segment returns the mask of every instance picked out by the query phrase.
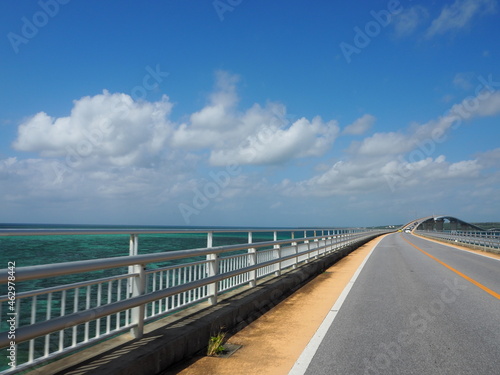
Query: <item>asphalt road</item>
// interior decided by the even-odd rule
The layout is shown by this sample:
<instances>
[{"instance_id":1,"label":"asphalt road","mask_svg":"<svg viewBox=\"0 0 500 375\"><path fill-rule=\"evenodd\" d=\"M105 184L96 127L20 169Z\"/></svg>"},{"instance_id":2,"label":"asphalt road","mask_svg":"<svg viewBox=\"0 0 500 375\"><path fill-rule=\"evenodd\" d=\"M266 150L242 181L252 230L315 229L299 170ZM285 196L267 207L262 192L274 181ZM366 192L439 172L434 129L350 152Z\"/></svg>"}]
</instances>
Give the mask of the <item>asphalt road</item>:
<instances>
[{"instance_id":1,"label":"asphalt road","mask_svg":"<svg viewBox=\"0 0 500 375\"><path fill-rule=\"evenodd\" d=\"M500 261L472 253L462 251L419 238L409 234L397 233L388 236L381 241L370 256L312 358L305 374L309 375L332 374L352 375L362 374L449 374L500 375Z\"/></svg>"}]
</instances>

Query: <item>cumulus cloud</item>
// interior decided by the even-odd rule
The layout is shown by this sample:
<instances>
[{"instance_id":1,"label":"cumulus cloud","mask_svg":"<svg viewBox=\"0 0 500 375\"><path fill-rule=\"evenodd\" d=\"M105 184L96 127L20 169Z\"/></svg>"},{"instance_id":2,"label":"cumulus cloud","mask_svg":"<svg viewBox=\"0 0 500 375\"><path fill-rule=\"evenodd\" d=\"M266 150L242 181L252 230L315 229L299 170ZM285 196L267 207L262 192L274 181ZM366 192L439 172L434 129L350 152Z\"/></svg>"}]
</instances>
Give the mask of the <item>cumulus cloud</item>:
<instances>
[{"instance_id":1,"label":"cumulus cloud","mask_svg":"<svg viewBox=\"0 0 500 375\"><path fill-rule=\"evenodd\" d=\"M236 75L232 75L227 72L221 71L216 72L216 91L210 95L210 103L199 111L194 113L190 117L192 128L204 128L220 130L226 130L235 123L231 113L238 102L238 98L236 90L236 85L240 78Z\"/></svg>"},{"instance_id":2,"label":"cumulus cloud","mask_svg":"<svg viewBox=\"0 0 500 375\"><path fill-rule=\"evenodd\" d=\"M242 139L238 145L229 145L218 150L212 150L210 157L211 165L224 165L231 161L238 164L257 164L257 165L282 163L290 159L314 156L320 156L328 150L338 135L339 129L336 121L325 122L319 117L315 117L311 121L305 118L301 118L289 126L282 126L276 125L272 122L260 124L251 134Z\"/></svg>"},{"instance_id":3,"label":"cumulus cloud","mask_svg":"<svg viewBox=\"0 0 500 375\"><path fill-rule=\"evenodd\" d=\"M230 162L241 164L270 164L283 163L292 159L321 155L329 150L339 133L337 121L324 121L318 117L311 119L301 118L291 123L287 118L285 106L278 103L256 104L245 110L238 109L239 99L237 93L238 76L217 71L215 88L206 105L187 117L188 121L178 124L169 119L173 105L166 95L158 102L134 101L129 95L105 91L101 94L75 100L69 116L55 118L44 112L38 113L24 121L18 128L18 137L12 144L16 150L34 152L45 158L55 158L64 159L65 165L73 168L90 169L98 165L125 167L130 166L147 167L161 163L166 152L209 152L208 162L213 166L225 165ZM356 126L363 127L372 120L368 117Z\"/></svg>"},{"instance_id":4,"label":"cumulus cloud","mask_svg":"<svg viewBox=\"0 0 500 375\"><path fill-rule=\"evenodd\" d=\"M144 223L148 220L145 208L161 217L160 207L167 210L164 214L173 222L182 222L182 216L177 205L181 202L191 203L195 192L203 191L208 177L199 166L256 165L274 165L300 158L321 156L329 151L341 131L335 120L325 121L319 117L290 120L286 107L280 103L254 104L247 108L240 108L237 90L238 76L217 71L214 91L208 97L207 103L198 110L182 117L182 123L171 119L173 105L166 95L156 102L136 101L127 94L104 91L100 94L75 100L67 116L55 117L45 112L36 113L19 124L17 136L11 145L18 151L35 153L39 157L34 159L0 158L0 200L5 213L15 213L19 204L28 205L34 219L37 211L41 222L49 205L52 212L60 209L60 217L71 217L71 212L102 211L100 218L104 220L107 211L126 217L128 211L144 212ZM236 197L265 196L271 187L263 177L248 171L231 176L231 181L213 200L226 205Z\"/></svg>"},{"instance_id":5,"label":"cumulus cloud","mask_svg":"<svg viewBox=\"0 0 500 375\"><path fill-rule=\"evenodd\" d=\"M39 153L43 157L66 157L68 163L75 167L79 164L102 163L118 166L144 165L161 152L172 132L172 126L167 118L173 106L165 95L159 102L136 102L129 95L105 92L91 97L84 97L75 101L70 116L54 118L43 112L38 113L25 121L18 127L18 136L12 146L19 151L27 151Z\"/></svg>"},{"instance_id":6,"label":"cumulus cloud","mask_svg":"<svg viewBox=\"0 0 500 375\"><path fill-rule=\"evenodd\" d=\"M477 154L477 158L479 162L484 168L488 168L497 167L500 165L500 148L496 148L496 149L485 152L478 155Z\"/></svg>"},{"instance_id":7,"label":"cumulus cloud","mask_svg":"<svg viewBox=\"0 0 500 375\"><path fill-rule=\"evenodd\" d=\"M291 159L322 155L331 147L339 133L339 127L336 121L323 121L319 116L310 120L302 117L290 124L286 115L286 107L278 103L267 103L265 107L257 103L245 111L237 111L238 100L236 89L237 78L226 73L217 75L216 91L211 95L209 103L201 110L190 116L190 122L181 124L173 134L172 143L175 147L179 147L191 150L198 150L205 149L210 151L209 161L211 165L216 166L226 165L230 162L242 165L255 164L261 165L283 163Z\"/></svg>"},{"instance_id":8,"label":"cumulus cloud","mask_svg":"<svg viewBox=\"0 0 500 375\"><path fill-rule=\"evenodd\" d=\"M431 120L424 124L413 124L406 133L377 133L371 137L367 138L360 144L354 144L351 148L352 152L368 155L383 155L385 149L388 154L398 154L408 152L416 148L423 148L427 145L434 143L434 144L443 142L449 132L459 128L464 122L472 120L476 118L494 116L500 113L500 93L491 87L480 90L475 96L469 96L453 106L444 114L436 119Z\"/></svg>"},{"instance_id":9,"label":"cumulus cloud","mask_svg":"<svg viewBox=\"0 0 500 375\"><path fill-rule=\"evenodd\" d=\"M445 184L451 181L462 183L466 181L480 181L481 174L488 168L498 165L499 151L495 150L479 155L476 159L460 161L449 163L443 155L435 156L438 144L444 142L448 133L458 129L462 123L476 118L500 114L500 93L490 87L479 91L476 96L471 96L454 105L443 115L424 124L412 124L406 131L394 132L378 132L359 142L353 142L348 150L348 157L341 161L337 161L326 167L322 164L318 174L309 179L294 183L289 181L280 186L284 194L292 196L330 196L368 193L372 194L411 188L417 186L425 186Z\"/></svg>"},{"instance_id":10,"label":"cumulus cloud","mask_svg":"<svg viewBox=\"0 0 500 375\"><path fill-rule=\"evenodd\" d=\"M496 115L500 113L500 92L491 88L483 90L476 95L465 98L462 102L455 105L451 108L447 116L462 120L468 120L480 117L487 117Z\"/></svg>"},{"instance_id":11,"label":"cumulus cloud","mask_svg":"<svg viewBox=\"0 0 500 375\"><path fill-rule=\"evenodd\" d=\"M412 146L412 140L402 133L394 132L387 133L375 133L373 136L366 138L361 142L356 142L352 144L349 150L351 153L369 156L397 154L409 151Z\"/></svg>"},{"instance_id":12,"label":"cumulus cloud","mask_svg":"<svg viewBox=\"0 0 500 375\"><path fill-rule=\"evenodd\" d=\"M495 0L456 0L453 4L444 6L438 18L434 19L426 34L428 38L436 35L458 30L463 28L469 25L474 17L488 14L492 14L496 12L497 4Z\"/></svg>"},{"instance_id":13,"label":"cumulus cloud","mask_svg":"<svg viewBox=\"0 0 500 375\"><path fill-rule=\"evenodd\" d=\"M357 158L336 162L326 171L309 179L292 184L288 183L283 189L284 193L293 196L332 196L358 194L374 194L410 188L416 186L427 186L431 183L437 186L442 185L441 181L461 181L474 179L479 177L482 170L482 167L477 159L450 163L442 155L435 158L429 157L412 161L407 160L402 157L396 159L385 157L367 159L363 158Z\"/></svg>"},{"instance_id":14,"label":"cumulus cloud","mask_svg":"<svg viewBox=\"0 0 500 375\"><path fill-rule=\"evenodd\" d=\"M367 132L372 126L375 122L376 118L372 115L368 114L365 114L350 125L346 126L343 132L345 134L357 135L361 135Z\"/></svg>"}]
</instances>

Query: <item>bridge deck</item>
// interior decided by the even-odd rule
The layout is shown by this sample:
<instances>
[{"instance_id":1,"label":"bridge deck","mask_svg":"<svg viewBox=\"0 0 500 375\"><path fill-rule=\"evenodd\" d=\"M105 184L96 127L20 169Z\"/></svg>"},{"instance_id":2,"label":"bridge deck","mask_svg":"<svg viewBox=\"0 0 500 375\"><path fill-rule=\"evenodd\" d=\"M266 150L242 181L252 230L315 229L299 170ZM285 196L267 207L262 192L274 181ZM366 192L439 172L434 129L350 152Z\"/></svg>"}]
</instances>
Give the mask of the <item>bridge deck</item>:
<instances>
[{"instance_id":1,"label":"bridge deck","mask_svg":"<svg viewBox=\"0 0 500 375\"><path fill-rule=\"evenodd\" d=\"M498 369L500 354L497 343L500 338L500 319L496 313L499 300L407 243L402 236L460 272L466 273L495 293L500 292L498 276L499 262L471 254L476 253L500 260L500 256L476 251L458 252L433 242L408 235L394 234L385 239L371 256L355 284L358 290L350 294L321 345L313 351L311 362L303 368L295 368L294 374L340 374L415 373L417 365L419 373L433 373L439 369L443 373L491 373L491 369ZM342 287L348 284L357 267L367 255L375 240L345 258L304 288L229 340L245 346L228 359L202 357L189 364L171 370L163 375L178 373L185 375L198 374L287 374L293 366L340 294ZM443 279L463 285L463 294L452 303L447 303L441 315L440 295L446 286ZM397 337L410 328L414 330L412 346L402 347ZM355 308L362 289L364 303L368 299L373 308ZM400 263L397 272L391 258ZM479 332L484 334L464 335L463 332ZM452 301L448 290L445 294L446 301ZM426 320L425 310L434 309ZM391 367L395 372L386 370L386 366ZM383 287L384 293L375 292ZM415 300L416 296L421 296L423 300ZM454 368L458 362L461 368Z\"/></svg>"}]
</instances>

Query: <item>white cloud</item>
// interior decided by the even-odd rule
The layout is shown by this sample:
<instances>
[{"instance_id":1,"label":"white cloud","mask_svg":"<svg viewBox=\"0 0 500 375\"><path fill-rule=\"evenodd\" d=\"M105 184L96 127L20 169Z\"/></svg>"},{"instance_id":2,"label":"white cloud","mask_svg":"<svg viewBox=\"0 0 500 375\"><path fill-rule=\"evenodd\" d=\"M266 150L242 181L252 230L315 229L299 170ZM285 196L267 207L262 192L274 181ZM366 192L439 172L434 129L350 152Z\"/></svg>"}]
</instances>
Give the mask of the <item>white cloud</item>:
<instances>
[{"instance_id":1,"label":"white cloud","mask_svg":"<svg viewBox=\"0 0 500 375\"><path fill-rule=\"evenodd\" d=\"M226 74L219 75L216 92L210 97L210 102L206 107L190 116L190 123L181 124L173 134L172 142L173 146L193 150L200 150L205 149L210 151L209 161L211 165L218 166L234 163L244 165L253 164L262 165L283 163L291 159L322 155L331 147L340 132L336 121L324 122L320 117L316 117L311 120L304 118L297 120L290 124L286 117L286 107L278 103L269 103L264 107L257 104L242 112L237 110L238 99L235 86L237 79Z\"/></svg>"},{"instance_id":2,"label":"white cloud","mask_svg":"<svg viewBox=\"0 0 500 375\"><path fill-rule=\"evenodd\" d=\"M176 123L170 119L173 105L166 96L157 102L135 101L127 94L107 92L74 100L69 116L55 118L44 112L37 113L19 124L17 137L12 144L15 150L36 153L40 157L26 160L14 158L0 159L0 200L4 214L14 219L20 207L30 207L30 216L36 221L45 221L48 206L53 217L63 217L70 222L81 222L85 211L94 216L86 220L111 221L122 214L125 222L130 212L142 212L143 219L134 215L132 220L148 222L147 212L154 213L156 220L164 215L171 223L183 223L183 218L178 207L179 202L191 203L195 190L204 190L208 178L200 167L226 165L232 163L262 165L285 163L292 159L320 156L329 150L340 132L337 121L324 121L319 117L299 119L289 122L285 105L279 103L255 104L244 110L238 108L239 100L236 88L238 77L224 72L218 72L215 89L208 99L207 105L185 117L185 123ZM246 197L250 199L268 194L271 187L263 177L248 171L231 176L231 181L212 201L221 207L230 207L229 202ZM211 204L205 214L214 210ZM71 220L72 212L79 216ZM96 220L95 212L102 212Z\"/></svg>"},{"instance_id":3,"label":"white cloud","mask_svg":"<svg viewBox=\"0 0 500 375\"><path fill-rule=\"evenodd\" d=\"M500 148L496 148L496 149L488 151L489 152L480 153L477 157L480 163L484 168L488 168L497 167L500 165Z\"/></svg>"},{"instance_id":4,"label":"white cloud","mask_svg":"<svg viewBox=\"0 0 500 375\"><path fill-rule=\"evenodd\" d=\"M412 124L406 132L382 132L376 133L360 142L353 142L349 149L349 157L344 160L335 162L327 168L321 163L321 168L315 169L320 172L311 178L294 183L289 181L279 186L283 193L292 196L340 196L352 194L368 194L372 196L400 190L407 191L419 186L431 189L432 185L441 186L454 183L458 184L471 183L481 184L483 171L497 165L500 158L500 152L496 150L482 154L475 159L458 161L453 163L447 162L443 155L436 156L437 145L445 141L448 133L459 128L463 121L469 121L479 117L492 116L500 114L500 93L491 88L479 92L476 96L470 96L454 106L445 114L424 124Z\"/></svg>"},{"instance_id":5,"label":"white cloud","mask_svg":"<svg viewBox=\"0 0 500 375\"><path fill-rule=\"evenodd\" d=\"M323 155L331 146L338 135L339 129L336 121L325 122L319 117L315 117L311 122L303 117L287 127L264 123L259 126L254 133L243 138L239 144L233 144L211 152L210 161L212 165L225 165L230 161L241 165L252 164L260 165L267 164L279 164L292 159Z\"/></svg>"},{"instance_id":6,"label":"white cloud","mask_svg":"<svg viewBox=\"0 0 500 375\"><path fill-rule=\"evenodd\" d=\"M355 194L385 195L399 191L406 191L417 186L425 187L436 186L441 186L448 181L462 182L466 181L470 182L477 179L480 175L482 168L478 160L467 160L454 163L447 162L443 155L435 158L429 157L413 161L408 161L401 157L396 159L386 157L370 158L370 159L359 157L335 163L329 170L310 179L287 185L282 187L285 194L293 196L341 196Z\"/></svg>"},{"instance_id":7,"label":"white cloud","mask_svg":"<svg viewBox=\"0 0 500 375\"><path fill-rule=\"evenodd\" d=\"M238 102L238 97L236 91L236 85L240 77L222 71L216 72L216 91L210 95L210 103L198 112L192 114L190 117L192 127L197 128L215 129L220 131L229 129L227 128L233 125L233 119L230 113L234 108Z\"/></svg>"},{"instance_id":8,"label":"white cloud","mask_svg":"<svg viewBox=\"0 0 500 375\"><path fill-rule=\"evenodd\" d=\"M47 220L71 223L92 223L135 222L152 223L154 219L158 223L182 223L176 202L183 199L189 199L189 180L193 175L188 173L189 169L182 171L166 163L158 169L131 166L117 167L94 166L91 170L83 171L76 169L67 168L61 176L61 163L54 159L32 159L20 160L16 158L0 159L0 199L4 220L13 221L47 222Z\"/></svg>"},{"instance_id":9,"label":"white cloud","mask_svg":"<svg viewBox=\"0 0 500 375\"><path fill-rule=\"evenodd\" d=\"M357 135L361 135L367 132L372 126L375 122L376 118L372 115L368 114L365 114L360 118L355 121L351 124L345 127L344 131L342 132L345 134Z\"/></svg>"},{"instance_id":10,"label":"white cloud","mask_svg":"<svg viewBox=\"0 0 500 375\"><path fill-rule=\"evenodd\" d=\"M387 133L375 133L373 136L366 138L361 142L352 144L349 150L352 153L369 156L397 154L403 153L411 149L412 145L411 139L402 133L394 132Z\"/></svg>"},{"instance_id":11,"label":"white cloud","mask_svg":"<svg viewBox=\"0 0 500 375\"><path fill-rule=\"evenodd\" d=\"M75 101L70 116L58 118L51 117L45 113L41 112L28 119L19 126L17 139L13 142L13 147L20 151L38 152L42 157L65 157L67 163L73 167L101 163L118 166L143 165L152 162L165 146L169 136L172 132L172 127L167 118L173 106L165 95L159 102L134 102L130 96L123 94L112 94L105 91L92 97L85 97Z\"/></svg>"},{"instance_id":12,"label":"white cloud","mask_svg":"<svg viewBox=\"0 0 500 375\"><path fill-rule=\"evenodd\" d=\"M457 0L451 5L445 5L438 18L434 19L426 34L428 38L436 35L458 30L468 26L474 17L477 16L495 13L497 5L496 0Z\"/></svg>"},{"instance_id":13,"label":"white cloud","mask_svg":"<svg viewBox=\"0 0 500 375\"><path fill-rule=\"evenodd\" d=\"M475 96L471 96L466 98L460 103L453 106L447 116L454 117L458 117L463 120L467 120L479 117L487 117L496 115L500 113L500 92L492 89L484 89Z\"/></svg>"},{"instance_id":14,"label":"white cloud","mask_svg":"<svg viewBox=\"0 0 500 375\"><path fill-rule=\"evenodd\" d=\"M331 146L340 132L336 121L325 122L317 116L311 120L304 118L289 123L284 105L277 103L269 103L264 107L256 104L244 111L237 110L238 100L236 85L239 77L223 72L217 72L215 91L210 95L208 104L188 117L189 121L179 124L173 123L169 118L173 105L165 95L159 102L135 101L126 94L104 92L92 97L85 97L75 101L70 116L54 118L43 112L38 113L20 124L17 137L12 146L19 151L37 152L43 158L58 158L68 167L90 170L98 165L124 167L128 166L153 167L163 162L167 152L209 152L209 164L216 166L230 163L247 164L270 164L283 163L292 159L323 155Z\"/></svg>"}]
</instances>

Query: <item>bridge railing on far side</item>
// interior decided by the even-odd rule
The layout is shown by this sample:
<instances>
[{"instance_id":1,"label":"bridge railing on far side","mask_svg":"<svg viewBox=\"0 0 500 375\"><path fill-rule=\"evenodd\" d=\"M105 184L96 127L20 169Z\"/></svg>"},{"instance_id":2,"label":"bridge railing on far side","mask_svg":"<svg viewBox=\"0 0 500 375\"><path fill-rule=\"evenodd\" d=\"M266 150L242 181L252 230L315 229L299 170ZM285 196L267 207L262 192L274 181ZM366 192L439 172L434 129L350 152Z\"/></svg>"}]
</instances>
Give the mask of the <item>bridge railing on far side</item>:
<instances>
[{"instance_id":1,"label":"bridge railing on far side","mask_svg":"<svg viewBox=\"0 0 500 375\"><path fill-rule=\"evenodd\" d=\"M427 237L444 240L448 242L460 244L482 249L487 249L500 254L500 232L484 231L445 231L441 232L435 231L427 231L419 230L414 233Z\"/></svg>"}]
</instances>

